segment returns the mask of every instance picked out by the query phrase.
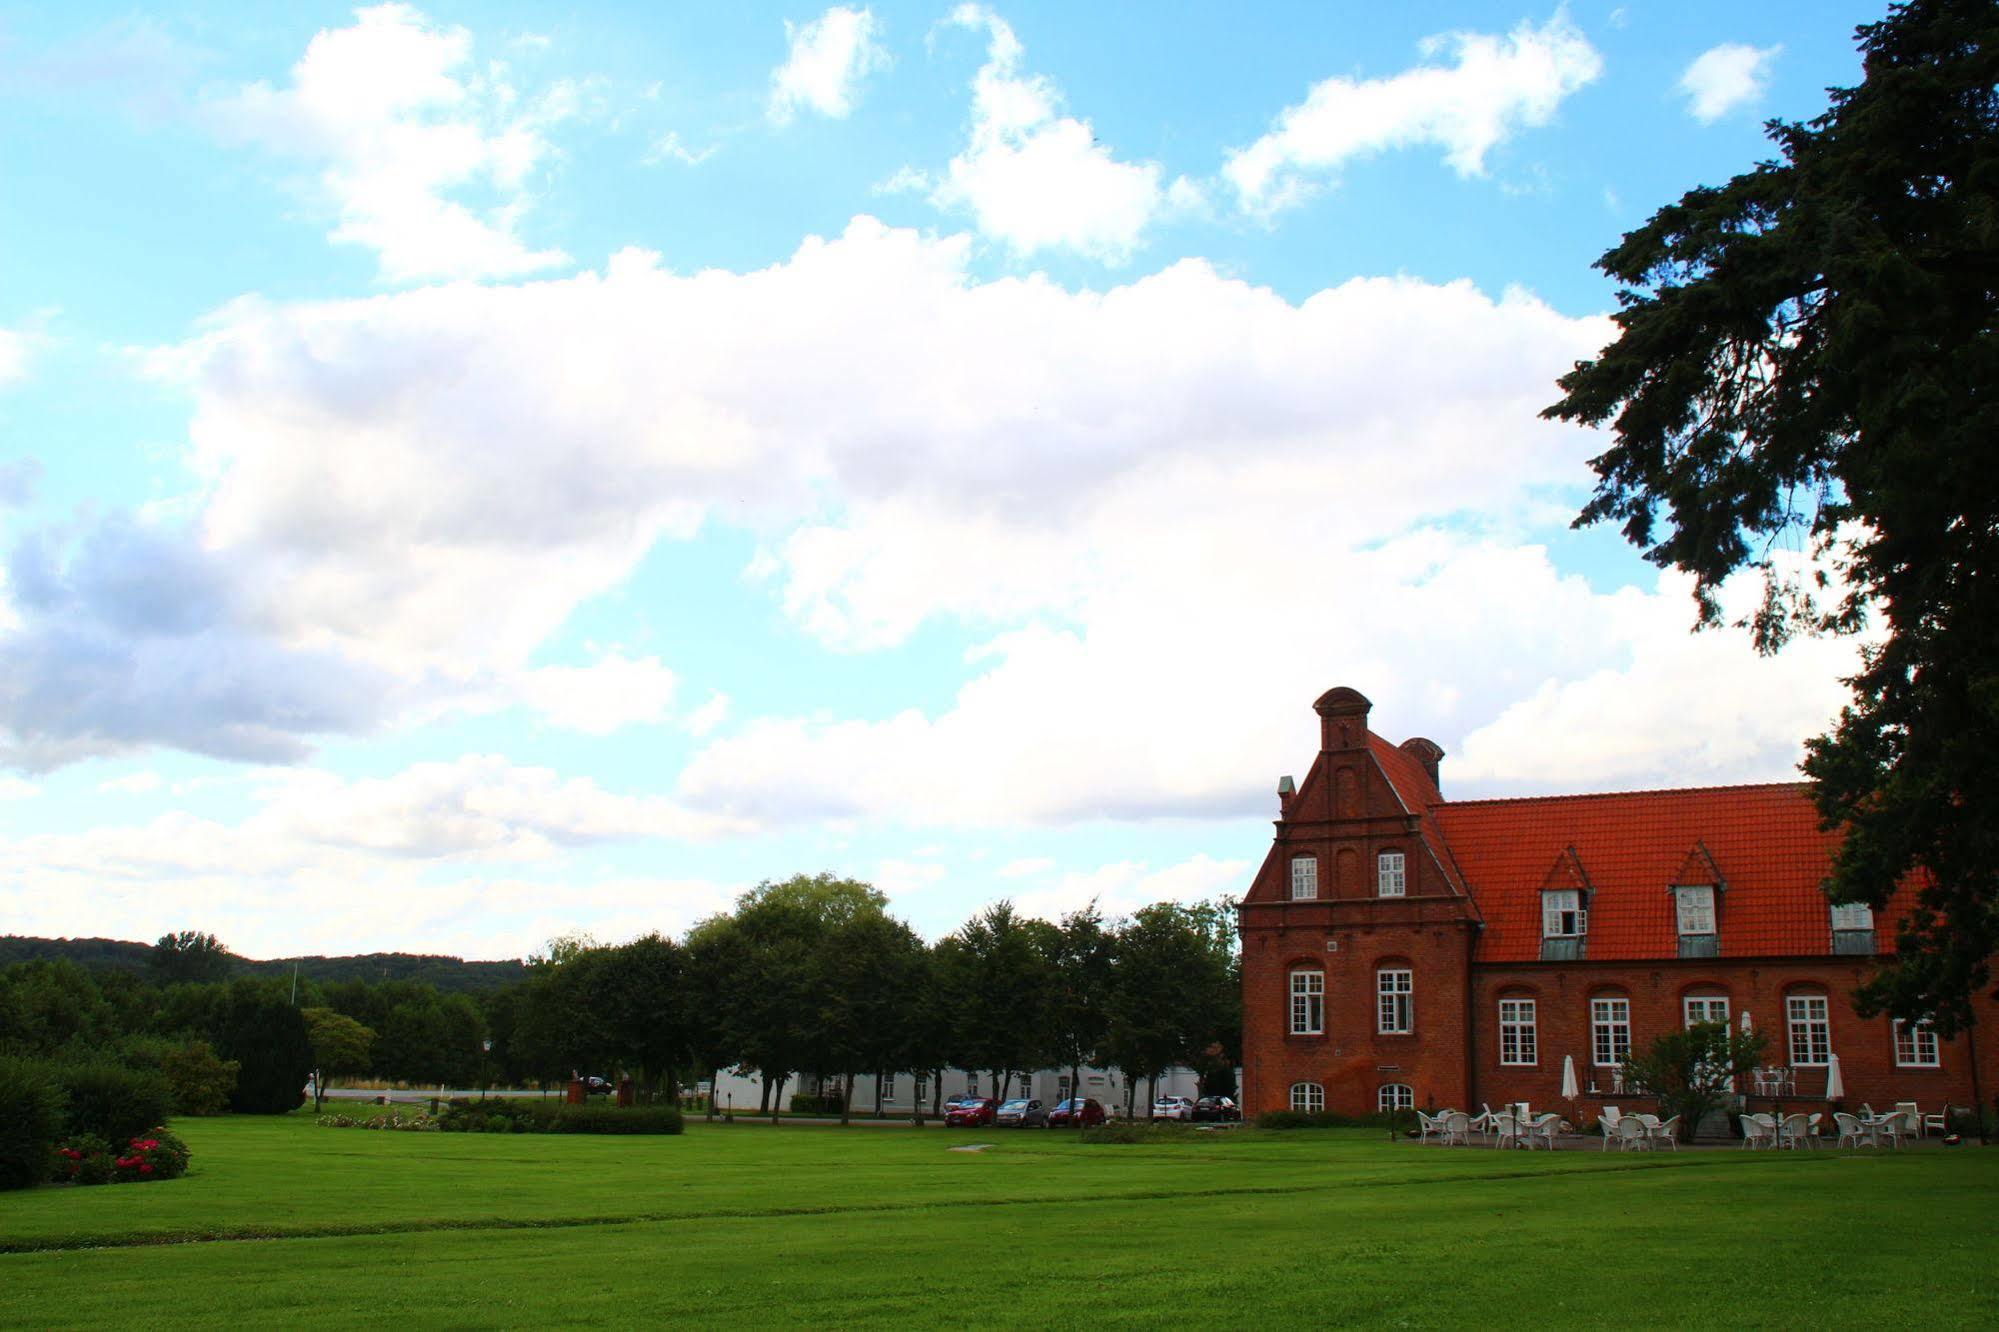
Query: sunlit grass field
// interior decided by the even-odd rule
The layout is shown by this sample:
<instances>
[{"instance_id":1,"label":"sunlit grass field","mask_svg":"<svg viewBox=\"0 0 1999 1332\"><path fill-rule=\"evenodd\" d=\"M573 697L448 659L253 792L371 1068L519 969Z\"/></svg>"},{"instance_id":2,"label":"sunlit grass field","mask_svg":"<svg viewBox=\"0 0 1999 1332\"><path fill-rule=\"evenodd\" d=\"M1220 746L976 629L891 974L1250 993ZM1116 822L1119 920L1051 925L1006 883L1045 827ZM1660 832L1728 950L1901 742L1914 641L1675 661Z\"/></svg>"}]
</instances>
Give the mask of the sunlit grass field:
<instances>
[{"instance_id":1,"label":"sunlit grass field","mask_svg":"<svg viewBox=\"0 0 1999 1332\"><path fill-rule=\"evenodd\" d=\"M685 1320L709 1327L844 1326L921 1317L955 1327L1216 1321L1239 1327L1366 1323L1426 1326L1989 1326L1999 1305L1999 1148L1867 1153L1530 1154L1422 1147L1359 1131L1225 1132L1162 1145L1084 1145L1060 1133L692 1124L682 1138L613 1138L383 1133L319 1128L303 1115L184 1121L195 1168L179 1182L0 1194L0 1325L17 1326L415 1325L452 1327Z\"/></svg>"}]
</instances>

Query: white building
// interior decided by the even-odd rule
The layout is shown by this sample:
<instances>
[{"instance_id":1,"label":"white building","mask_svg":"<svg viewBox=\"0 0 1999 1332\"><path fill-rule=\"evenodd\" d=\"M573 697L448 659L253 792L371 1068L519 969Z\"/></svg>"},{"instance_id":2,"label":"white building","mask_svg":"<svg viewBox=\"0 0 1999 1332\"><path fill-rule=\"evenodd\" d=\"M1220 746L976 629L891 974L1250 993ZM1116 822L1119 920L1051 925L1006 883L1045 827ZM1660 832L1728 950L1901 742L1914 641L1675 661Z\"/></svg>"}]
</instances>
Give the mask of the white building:
<instances>
[{"instance_id":1,"label":"white building","mask_svg":"<svg viewBox=\"0 0 1999 1332\"><path fill-rule=\"evenodd\" d=\"M883 1112L912 1113L920 1106L926 1114L936 1114L939 1100L928 1076L889 1075L880 1087ZM1070 1095L1070 1071L1065 1068L1013 1075L1007 1082L1006 1095L1039 1099L1051 1106ZM763 1092L761 1079L752 1073L725 1071L717 1078L716 1109L756 1113ZM1124 1114L1127 1088L1120 1072L1087 1066L1081 1069L1081 1095L1098 1099L1112 1115ZM951 1069L942 1074L942 1100L961 1095L996 1095L999 1090L988 1073ZM796 1075L783 1086L781 1109L787 1109L792 1095L831 1093L839 1087L838 1076ZM1158 1078L1157 1095L1199 1096L1197 1073L1188 1068L1173 1068ZM872 1113L876 1104L876 1077L857 1074L851 1104L854 1113ZM1135 1113L1142 1118L1149 1109L1150 1081L1141 1079L1134 1100Z\"/></svg>"}]
</instances>

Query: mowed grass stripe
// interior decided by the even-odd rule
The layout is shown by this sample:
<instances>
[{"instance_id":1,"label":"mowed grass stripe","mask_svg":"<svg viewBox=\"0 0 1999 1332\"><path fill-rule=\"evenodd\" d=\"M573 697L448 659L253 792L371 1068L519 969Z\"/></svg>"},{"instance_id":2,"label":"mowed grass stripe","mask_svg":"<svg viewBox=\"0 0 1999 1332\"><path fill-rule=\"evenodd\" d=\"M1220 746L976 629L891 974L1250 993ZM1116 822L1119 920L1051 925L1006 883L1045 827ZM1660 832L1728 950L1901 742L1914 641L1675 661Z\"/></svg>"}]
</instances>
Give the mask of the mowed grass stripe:
<instances>
[{"instance_id":1,"label":"mowed grass stripe","mask_svg":"<svg viewBox=\"0 0 1999 1332\"><path fill-rule=\"evenodd\" d=\"M1232 1325L1534 1326L1949 1327L1984 1325L1996 1299L1990 1210L1999 1152L1840 1161L1821 1157L1813 1169L1767 1160L1743 1167L1526 1172L1424 1181L1429 1187L1311 1187L1285 1192L1208 1192L1169 1200L1073 1199L1038 1208L942 1205L516 1231L445 1231L248 1244L21 1254L0 1262L0 1321L22 1326L94 1326L121 1320L168 1328L332 1317L343 1325L499 1326L687 1320L730 1328L876 1324L919 1317L979 1328L1070 1319L1087 1325L1225 1319ZM1418 1165L1416 1154L1376 1142L1362 1152Z\"/></svg>"}]
</instances>

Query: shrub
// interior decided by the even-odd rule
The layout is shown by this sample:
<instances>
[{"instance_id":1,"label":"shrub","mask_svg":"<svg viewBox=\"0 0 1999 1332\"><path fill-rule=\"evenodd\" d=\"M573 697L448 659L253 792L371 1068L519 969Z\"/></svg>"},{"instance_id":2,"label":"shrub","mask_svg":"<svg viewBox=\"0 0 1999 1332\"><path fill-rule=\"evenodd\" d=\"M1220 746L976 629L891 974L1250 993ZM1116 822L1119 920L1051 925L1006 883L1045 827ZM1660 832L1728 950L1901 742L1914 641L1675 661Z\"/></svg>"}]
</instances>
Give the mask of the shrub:
<instances>
[{"instance_id":1,"label":"shrub","mask_svg":"<svg viewBox=\"0 0 1999 1332\"><path fill-rule=\"evenodd\" d=\"M1173 1122L1149 1122L1141 1120L1111 1122L1083 1129L1079 1139L1087 1143L1121 1145L1130 1144L1181 1143L1203 1139L1211 1135L1190 1125Z\"/></svg>"},{"instance_id":2,"label":"shrub","mask_svg":"<svg viewBox=\"0 0 1999 1332\"><path fill-rule=\"evenodd\" d=\"M684 1116L672 1106L620 1107L597 1105L573 1106L560 1103L498 1099L476 1100L461 1098L448 1102L437 1122L440 1129L457 1132L643 1135L678 1134L684 1130Z\"/></svg>"},{"instance_id":3,"label":"shrub","mask_svg":"<svg viewBox=\"0 0 1999 1332\"><path fill-rule=\"evenodd\" d=\"M55 1065L54 1074L65 1095L64 1127L67 1136L92 1135L113 1142L128 1142L165 1122L174 1106L167 1080L157 1071L136 1068L104 1059Z\"/></svg>"},{"instance_id":4,"label":"shrub","mask_svg":"<svg viewBox=\"0 0 1999 1332\"><path fill-rule=\"evenodd\" d=\"M288 1001L284 987L260 980L240 979L230 983L214 1035L219 1054L239 1064L237 1083L229 1099L229 1109L239 1113L288 1113L304 1103L304 1087L312 1069L312 1052L304 1017Z\"/></svg>"},{"instance_id":5,"label":"shrub","mask_svg":"<svg viewBox=\"0 0 1999 1332\"><path fill-rule=\"evenodd\" d=\"M1356 1117L1328 1111L1312 1112L1287 1111L1265 1111L1256 1117L1255 1124L1260 1129L1286 1130L1316 1128L1347 1127L1389 1128L1395 1114Z\"/></svg>"},{"instance_id":6,"label":"shrub","mask_svg":"<svg viewBox=\"0 0 1999 1332\"><path fill-rule=\"evenodd\" d=\"M240 1068L239 1061L221 1059L207 1041L194 1040L167 1053L162 1060L161 1071L167 1081L176 1114L194 1116L218 1115L226 1109L237 1084Z\"/></svg>"},{"instance_id":7,"label":"shrub","mask_svg":"<svg viewBox=\"0 0 1999 1332\"><path fill-rule=\"evenodd\" d=\"M59 1149L55 1176L58 1181L87 1185L128 1182L154 1182L176 1178L185 1173L191 1155L183 1142L168 1131L161 1129L129 1139L124 1148L115 1151L105 1139L91 1134L71 1138Z\"/></svg>"},{"instance_id":8,"label":"shrub","mask_svg":"<svg viewBox=\"0 0 1999 1332\"><path fill-rule=\"evenodd\" d=\"M789 1099L789 1108L792 1113L816 1115L840 1115L843 1111L842 1097L838 1095L795 1093Z\"/></svg>"},{"instance_id":9,"label":"shrub","mask_svg":"<svg viewBox=\"0 0 1999 1332\"><path fill-rule=\"evenodd\" d=\"M0 1189L30 1187L48 1177L54 1145L63 1132L64 1093L44 1065L34 1061L0 1058Z\"/></svg>"}]
</instances>

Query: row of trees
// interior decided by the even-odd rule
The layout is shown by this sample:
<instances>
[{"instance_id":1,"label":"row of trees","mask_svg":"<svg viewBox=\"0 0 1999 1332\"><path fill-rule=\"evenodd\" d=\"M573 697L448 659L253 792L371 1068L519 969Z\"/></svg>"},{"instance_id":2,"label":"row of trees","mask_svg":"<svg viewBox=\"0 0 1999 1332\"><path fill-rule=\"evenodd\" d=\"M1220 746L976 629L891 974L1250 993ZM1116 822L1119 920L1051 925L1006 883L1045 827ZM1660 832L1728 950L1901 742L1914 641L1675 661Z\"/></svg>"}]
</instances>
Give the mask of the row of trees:
<instances>
[{"instance_id":1,"label":"row of trees","mask_svg":"<svg viewBox=\"0 0 1999 1332\"><path fill-rule=\"evenodd\" d=\"M1232 918L1225 906L1158 904L1110 922L1093 905L1052 922L1020 915L1006 902L990 907L932 946L888 912L885 896L867 884L823 874L761 885L743 897L733 912L703 921L678 942L656 934L611 948L570 941L536 960L525 983L495 995L491 1007L495 1066L513 1080L548 1081L582 1068L616 1068L633 1076L645 1095L673 1095L682 1079L736 1067L761 1078L763 1110L779 1110L786 1084L801 1073L839 1079L843 1118L850 1115L856 1074L933 1073L949 1067L986 1071L1002 1095L1022 1070L1068 1066L1073 1078L1083 1064L1116 1067L1132 1084L1180 1065L1194 1067L1212 1082L1231 1075L1239 1055L1239 991Z\"/></svg>"}]
</instances>

